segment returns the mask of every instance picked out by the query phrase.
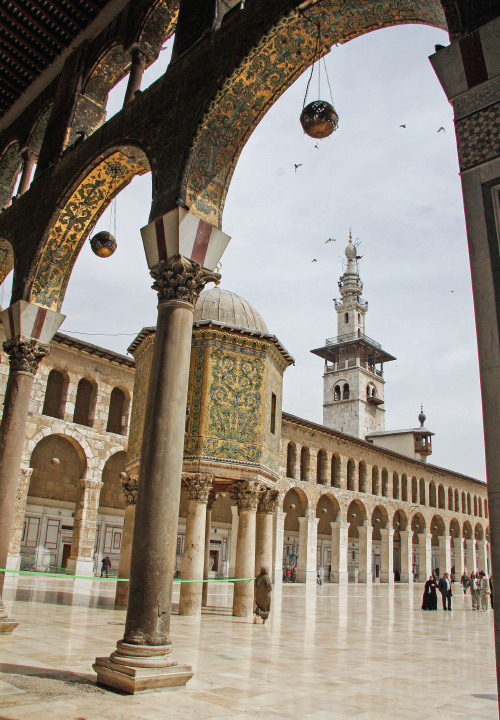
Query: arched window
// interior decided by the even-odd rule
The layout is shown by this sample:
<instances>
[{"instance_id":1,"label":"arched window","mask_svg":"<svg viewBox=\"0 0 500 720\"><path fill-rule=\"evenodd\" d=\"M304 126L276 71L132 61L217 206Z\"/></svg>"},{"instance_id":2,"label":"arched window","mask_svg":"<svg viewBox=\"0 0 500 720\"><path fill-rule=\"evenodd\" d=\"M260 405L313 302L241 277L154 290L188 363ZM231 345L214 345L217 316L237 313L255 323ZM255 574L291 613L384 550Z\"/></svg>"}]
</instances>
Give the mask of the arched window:
<instances>
[{"instance_id":1,"label":"arched window","mask_svg":"<svg viewBox=\"0 0 500 720\"><path fill-rule=\"evenodd\" d=\"M385 497L389 497L389 486L388 473L385 467L382 470L382 495Z\"/></svg>"},{"instance_id":2,"label":"arched window","mask_svg":"<svg viewBox=\"0 0 500 720\"><path fill-rule=\"evenodd\" d=\"M470 515L472 514L471 507L471 496L469 492L467 495L467 514Z\"/></svg>"},{"instance_id":3,"label":"arched window","mask_svg":"<svg viewBox=\"0 0 500 720\"><path fill-rule=\"evenodd\" d=\"M348 324L349 320L349 313L346 312L344 318L345 324Z\"/></svg>"},{"instance_id":4,"label":"arched window","mask_svg":"<svg viewBox=\"0 0 500 720\"><path fill-rule=\"evenodd\" d=\"M356 491L356 466L354 460L350 459L349 458L347 468L347 489L351 491Z\"/></svg>"},{"instance_id":5,"label":"arched window","mask_svg":"<svg viewBox=\"0 0 500 720\"><path fill-rule=\"evenodd\" d=\"M400 499L399 477L397 472L393 472L393 499Z\"/></svg>"},{"instance_id":6,"label":"arched window","mask_svg":"<svg viewBox=\"0 0 500 720\"><path fill-rule=\"evenodd\" d=\"M289 442L287 448L287 477L289 478L296 479L295 475L296 457L296 447L293 442Z\"/></svg>"},{"instance_id":7,"label":"arched window","mask_svg":"<svg viewBox=\"0 0 500 720\"><path fill-rule=\"evenodd\" d=\"M419 503L418 492L418 486L417 479L416 477L412 477L412 502L413 504L417 504Z\"/></svg>"},{"instance_id":8,"label":"arched window","mask_svg":"<svg viewBox=\"0 0 500 720\"><path fill-rule=\"evenodd\" d=\"M454 511L456 512L460 512L459 499L459 493L457 489L455 489L454 494Z\"/></svg>"},{"instance_id":9,"label":"arched window","mask_svg":"<svg viewBox=\"0 0 500 720\"><path fill-rule=\"evenodd\" d=\"M437 507L436 500L437 500L436 495L436 488L435 484L432 480L429 485L429 505L432 507Z\"/></svg>"},{"instance_id":10,"label":"arched window","mask_svg":"<svg viewBox=\"0 0 500 720\"><path fill-rule=\"evenodd\" d=\"M366 394L367 392L367 398L374 397L376 397L376 389L374 385L369 384L367 387Z\"/></svg>"},{"instance_id":11,"label":"arched window","mask_svg":"<svg viewBox=\"0 0 500 720\"><path fill-rule=\"evenodd\" d=\"M309 449L306 447L302 447L301 451L300 464L300 478L303 482L309 480Z\"/></svg>"},{"instance_id":12,"label":"arched window","mask_svg":"<svg viewBox=\"0 0 500 720\"><path fill-rule=\"evenodd\" d=\"M346 382L343 387L343 399L345 400L349 399L350 393L349 386Z\"/></svg>"},{"instance_id":13,"label":"arched window","mask_svg":"<svg viewBox=\"0 0 500 720\"><path fill-rule=\"evenodd\" d=\"M474 495L473 500L474 514L477 518L478 514L478 508L477 497Z\"/></svg>"},{"instance_id":14,"label":"arched window","mask_svg":"<svg viewBox=\"0 0 500 720\"><path fill-rule=\"evenodd\" d=\"M75 423L91 427L92 423L91 411L94 392L94 388L88 379L81 379L78 384L73 421Z\"/></svg>"},{"instance_id":15,"label":"arched window","mask_svg":"<svg viewBox=\"0 0 500 720\"><path fill-rule=\"evenodd\" d=\"M466 497L465 492L462 492L462 497L461 495L462 504L461 502L462 508L462 513L465 514L466 514L467 510L466 501Z\"/></svg>"},{"instance_id":16,"label":"arched window","mask_svg":"<svg viewBox=\"0 0 500 720\"><path fill-rule=\"evenodd\" d=\"M327 469L326 466L327 462L327 458L326 451L322 449L318 451L317 458L317 474L316 480L318 484L327 484L326 473Z\"/></svg>"},{"instance_id":17,"label":"arched window","mask_svg":"<svg viewBox=\"0 0 500 720\"><path fill-rule=\"evenodd\" d=\"M120 388L116 387L111 391L109 410L107 427L107 431L113 433L122 434L124 425L123 418L125 411L125 400L126 400L124 392Z\"/></svg>"},{"instance_id":18,"label":"arched window","mask_svg":"<svg viewBox=\"0 0 500 720\"><path fill-rule=\"evenodd\" d=\"M419 504L425 506L426 504L426 496L425 481L422 477L419 482Z\"/></svg>"},{"instance_id":19,"label":"arched window","mask_svg":"<svg viewBox=\"0 0 500 720\"><path fill-rule=\"evenodd\" d=\"M488 502L485 498L484 503L484 510L485 518L488 519Z\"/></svg>"},{"instance_id":20,"label":"arched window","mask_svg":"<svg viewBox=\"0 0 500 720\"><path fill-rule=\"evenodd\" d=\"M452 488L448 488L448 510L453 511L454 507L453 498L453 492Z\"/></svg>"},{"instance_id":21,"label":"arched window","mask_svg":"<svg viewBox=\"0 0 500 720\"><path fill-rule=\"evenodd\" d=\"M360 461L358 469L358 482L359 492L367 493L367 472L366 465L364 461Z\"/></svg>"},{"instance_id":22,"label":"arched window","mask_svg":"<svg viewBox=\"0 0 500 720\"><path fill-rule=\"evenodd\" d=\"M408 483L406 474L403 474L401 480L401 497L402 501L407 502L408 500Z\"/></svg>"},{"instance_id":23,"label":"arched window","mask_svg":"<svg viewBox=\"0 0 500 720\"><path fill-rule=\"evenodd\" d=\"M483 513L482 512L482 499L480 498L478 498L478 513L479 517L482 517Z\"/></svg>"},{"instance_id":24,"label":"arched window","mask_svg":"<svg viewBox=\"0 0 500 720\"><path fill-rule=\"evenodd\" d=\"M377 466L372 467L372 494L374 495L378 495L380 494L379 471Z\"/></svg>"},{"instance_id":25,"label":"arched window","mask_svg":"<svg viewBox=\"0 0 500 720\"><path fill-rule=\"evenodd\" d=\"M341 389L339 385L336 385L334 391L334 401L340 401L341 399Z\"/></svg>"},{"instance_id":26,"label":"arched window","mask_svg":"<svg viewBox=\"0 0 500 720\"><path fill-rule=\"evenodd\" d=\"M340 486L340 473L341 465L340 456L337 454L333 454L331 460L331 486L339 488Z\"/></svg>"},{"instance_id":27,"label":"arched window","mask_svg":"<svg viewBox=\"0 0 500 720\"><path fill-rule=\"evenodd\" d=\"M59 371L54 369L50 371L48 378L42 414L53 418L62 419L62 413L63 395L65 388L65 380L64 375Z\"/></svg>"},{"instance_id":28,"label":"arched window","mask_svg":"<svg viewBox=\"0 0 500 720\"><path fill-rule=\"evenodd\" d=\"M361 322L361 316L359 312L358 314L358 323L360 326Z\"/></svg>"},{"instance_id":29,"label":"arched window","mask_svg":"<svg viewBox=\"0 0 500 720\"><path fill-rule=\"evenodd\" d=\"M438 487L438 507L441 509L446 509L445 504L445 492L444 487L441 483Z\"/></svg>"}]
</instances>

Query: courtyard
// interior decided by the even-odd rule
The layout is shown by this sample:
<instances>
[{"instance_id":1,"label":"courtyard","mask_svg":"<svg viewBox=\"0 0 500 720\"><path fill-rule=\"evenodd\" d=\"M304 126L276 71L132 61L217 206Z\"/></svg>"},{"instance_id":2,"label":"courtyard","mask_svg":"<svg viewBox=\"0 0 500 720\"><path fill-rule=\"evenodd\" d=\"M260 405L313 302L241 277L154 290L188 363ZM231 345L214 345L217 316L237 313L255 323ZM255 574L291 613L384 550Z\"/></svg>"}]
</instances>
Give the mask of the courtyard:
<instances>
[{"instance_id":1,"label":"courtyard","mask_svg":"<svg viewBox=\"0 0 500 720\"><path fill-rule=\"evenodd\" d=\"M0 655L0 720L146 720L152 718L191 720L261 718L336 720L355 717L370 720L421 720L498 717L494 657L493 612L472 613L470 600L455 583L452 613L420 611L423 585L372 585L275 586L271 616L266 624L253 625L251 618L232 617L232 584L209 583L208 606L200 618L177 616L179 585L175 584L171 637L178 662L192 664L195 675L185 689L126 696L96 687L92 664L96 656L108 656L123 633L125 611L114 609L115 582L25 576L6 581L5 600L11 615L20 623L14 635L3 639Z\"/></svg>"}]
</instances>

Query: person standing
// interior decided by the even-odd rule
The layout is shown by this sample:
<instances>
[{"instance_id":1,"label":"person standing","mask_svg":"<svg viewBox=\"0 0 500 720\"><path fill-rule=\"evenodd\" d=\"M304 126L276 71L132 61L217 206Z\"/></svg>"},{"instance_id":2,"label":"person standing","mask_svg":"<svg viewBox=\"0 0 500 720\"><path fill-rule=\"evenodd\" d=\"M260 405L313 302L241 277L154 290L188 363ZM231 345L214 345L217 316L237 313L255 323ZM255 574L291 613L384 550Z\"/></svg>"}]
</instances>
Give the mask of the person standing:
<instances>
[{"instance_id":1,"label":"person standing","mask_svg":"<svg viewBox=\"0 0 500 720\"><path fill-rule=\"evenodd\" d=\"M466 593L467 589L470 585L470 579L466 573L465 570L461 578L461 583L463 590L464 596Z\"/></svg>"},{"instance_id":2,"label":"person standing","mask_svg":"<svg viewBox=\"0 0 500 720\"><path fill-rule=\"evenodd\" d=\"M264 625L269 615L270 611L271 603L272 583L269 577L267 567L261 567L260 573L255 580L254 593L254 603L255 611L254 623L257 624L257 617L262 617Z\"/></svg>"},{"instance_id":3,"label":"person standing","mask_svg":"<svg viewBox=\"0 0 500 720\"><path fill-rule=\"evenodd\" d=\"M290 566L287 566L286 571L286 582L289 583L290 581L291 574L291 570Z\"/></svg>"},{"instance_id":4,"label":"person standing","mask_svg":"<svg viewBox=\"0 0 500 720\"><path fill-rule=\"evenodd\" d=\"M452 593L451 586L451 582L449 578L449 575L446 571L443 576L439 581L438 588L442 596L443 610L452 611L451 604Z\"/></svg>"},{"instance_id":5,"label":"person standing","mask_svg":"<svg viewBox=\"0 0 500 720\"><path fill-rule=\"evenodd\" d=\"M111 568L111 562L108 556L102 559L101 576L102 577L103 577L105 573L106 578L108 577L108 573Z\"/></svg>"},{"instance_id":6,"label":"person standing","mask_svg":"<svg viewBox=\"0 0 500 720\"><path fill-rule=\"evenodd\" d=\"M434 576L430 574L428 581L426 582L423 595L422 610L437 610L437 601L436 584L434 580Z\"/></svg>"},{"instance_id":7,"label":"person standing","mask_svg":"<svg viewBox=\"0 0 500 720\"><path fill-rule=\"evenodd\" d=\"M471 575L471 582L470 586L472 601L472 610L474 611L479 609L480 593L480 580L477 574L473 572Z\"/></svg>"},{"instance_id":8,"label":"person standing","mask_svg":"<svg viewBox=\"0 0 500 720\"><path fill-rule=\"evenodd\" d=\"M480 575L481 577L480 597L481 603L481 611L485 612L488 608L488 604L489 586L488 578L484 571L481 571Z\"/></svg>"}]
</instances>

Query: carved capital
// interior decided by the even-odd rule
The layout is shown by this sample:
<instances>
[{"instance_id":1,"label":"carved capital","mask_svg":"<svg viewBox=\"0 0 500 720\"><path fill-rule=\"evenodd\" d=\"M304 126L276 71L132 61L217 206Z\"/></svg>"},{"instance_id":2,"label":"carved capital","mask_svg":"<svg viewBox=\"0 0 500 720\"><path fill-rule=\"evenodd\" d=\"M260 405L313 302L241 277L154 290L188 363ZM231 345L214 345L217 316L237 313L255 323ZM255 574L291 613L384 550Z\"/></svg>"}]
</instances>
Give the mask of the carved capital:
<instances>
[{"instance_id":1,"label":"carved capital","mask_svg":"<svg viewBox=\"0 0 500 720\"><path fill-rule=\"evenodd\" d=\"M251 480L245 481L234 482L232 486L232 494L240 511L244 509L252 509L256 510L262 495L266 490L258 481Z\"/></svg>"},{"instance_id":2,"label":"carved capital","mask_svg":"<svg viewBox=\"0 0 500 720\"><path fill-rule=\"evenodd\" d=\"M208 498L207 506L207 510L211 511L216 500L218 496L218 493L216 493L212 490L210 490Z\"/></svg>"},{"instance_id":3,"label":"carved capital","mask_svg":"<svg viewBox=\"0 0 500 720\"><path fill-rule=\"evenodd\" d=\"M42 343L32 338L22 337L13 338L3 343L3 348L10 360L10 370L13 372L23 372L28 373L34 376L36 374L40 361L49 354L52 348L50 344Z\"/></svg>"},{"instance_id":4,"label":"carved capital","mask_svg":"<svg viewBox=\"0 0 500 720\"><path fill-rule=\"evenodd\" d=\"M213 480L212 476L198 473L190 475L183 474L183 479L187 487L188 495L188 500L204 503L208 503L210 493L213 487Z\"/></svg>"},{"instance_id":5,"label":"carved capital","mask_svg":"<svg viewBox=\"0 0 500 720\"><path fill-rule=\"evenodd\" d=\"M103 485L102 481L83 478L76 481L77 488L87 490L100 490Z\"/></svg>"},{"instance_id":6,"label":"carved capital","mask_svg":"<svg viewBox=\"0 0 500 720\"><path fill-rule=\"evenodd\" d=\"M220 274L207 270L197 263L177 254L168 260L159 262L150 272L154 280L152 288L158 292L159 300L188 302L194 306L200 293L208 282L214 282L220 279Z\"/></svg>"},{"instance_id":7,"label":"carved capital","mask_svg":"<svg viewBox=\"0 0 500 720\"><path fill-rule=\"evenodd\" d=\"M133 65L138 65L144 69L147 63L148 57L143 51L136 47L131 52L131 56Z\"/></svg>"},{"instance_id":8,"label":"carved capital","mask_svg":"<svg viewBox=\"0 0 500 720\"><path fill-rule=\"evenodd\" d=\"M121 484L123 493L124 493L126 505L128 506L136 504L137 494L138 482L137 478L130 477L127 475L126 477L121 479Z\"/></svg>"},{"instance_id":9,"label":"carved capital","mask_svg":"<svg viewBox=\"0 0 500 720\"><path fill-rule=\"evenodd\" d=\"M274 512L278 504L279 494L278 490L271 489L267 489L261 496L259 500L257 511L260 513L270 513Z\"/></svg>"}]
</instances>

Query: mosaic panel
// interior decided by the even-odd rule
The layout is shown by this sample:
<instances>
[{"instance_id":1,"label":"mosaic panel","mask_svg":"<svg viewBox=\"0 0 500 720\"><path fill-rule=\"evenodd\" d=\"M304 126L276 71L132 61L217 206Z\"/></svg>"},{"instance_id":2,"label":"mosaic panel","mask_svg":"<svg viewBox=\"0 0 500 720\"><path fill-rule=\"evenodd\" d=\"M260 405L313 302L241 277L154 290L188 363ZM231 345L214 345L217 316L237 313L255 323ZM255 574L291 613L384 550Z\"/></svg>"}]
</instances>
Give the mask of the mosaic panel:
<instances>
[{"instance_id":1,"label":"mosaic panel","mask_svg":"<svg viewBox=\"0 0 500 720\"><path fill-rule=\"evenodd\" d=\"M461 171L500 156L500 102L495 105L484 109L476 113L460 120L456 121L457 144Z\"/></svg>"},{"instance_id":2,"label":"mosaic panel","mask_svg":"<svg viewBox=\"0 0 500 720\"><path fill-rule=\"evenodd\" d=\"M10 245L7 241L0 241L0 283L1 285L13 268L14 262L14 258L12 249Z\"/></svg>"}]
</instances>

